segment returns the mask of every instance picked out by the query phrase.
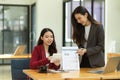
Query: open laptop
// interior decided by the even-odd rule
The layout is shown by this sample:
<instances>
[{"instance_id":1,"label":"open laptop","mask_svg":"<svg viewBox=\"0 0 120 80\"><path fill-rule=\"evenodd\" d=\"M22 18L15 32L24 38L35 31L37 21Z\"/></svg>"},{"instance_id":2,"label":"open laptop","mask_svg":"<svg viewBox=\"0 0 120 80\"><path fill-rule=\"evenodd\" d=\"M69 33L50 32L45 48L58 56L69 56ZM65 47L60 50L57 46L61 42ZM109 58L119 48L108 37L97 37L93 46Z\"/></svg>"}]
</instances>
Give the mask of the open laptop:
<instances>
[{"instance_id":1,"label":"open laptop","mask_svg":"<svg viewBox=\"0 0 120 80\"><path fill-rule=\"evenodd\" d=\"M102 70L91 70L87 72L93 73L104 74L112 72L116 72L114 71L117 70L118 65L120 61L120 57L111 57L108 61L104 69Z\"/></svg>"},{"instance_id":2,"label":"open laptop","mask_svg":"<svg viewBox=\"0 0 120 80\"><path fill-rule=\"evenodd\" d=\"M22 55L26 47L26 45L22 45L18 46L13 54L14 56L18 55Z\"/></svg>"}]
</instances>

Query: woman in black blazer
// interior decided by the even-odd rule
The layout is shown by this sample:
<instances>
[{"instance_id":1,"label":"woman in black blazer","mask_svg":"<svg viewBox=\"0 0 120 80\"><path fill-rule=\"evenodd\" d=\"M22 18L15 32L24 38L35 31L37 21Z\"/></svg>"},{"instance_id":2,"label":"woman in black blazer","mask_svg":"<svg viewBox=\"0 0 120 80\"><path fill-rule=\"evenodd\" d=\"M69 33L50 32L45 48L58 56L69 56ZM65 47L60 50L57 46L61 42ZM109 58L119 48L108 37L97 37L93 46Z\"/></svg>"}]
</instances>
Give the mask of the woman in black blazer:
<instances>
[{"instance_id":1,"label":"woman in black blazer","mask_svg":"<svg viewBox=\"0 0 120 80\"><path fill-rule=\"evenodd\" d=\"M73 37L72 35L73 40L77 45L79 48L77 52L81 57L82 55L82 60L80 66L81 67L85 68L88 67L101 67L105 65L104 56L104 30L102 25L93 18L90 14L87 9L82 6L78 6L73 12L71 16L71 20L73 28Z\"/></svg>"}]
</instances>

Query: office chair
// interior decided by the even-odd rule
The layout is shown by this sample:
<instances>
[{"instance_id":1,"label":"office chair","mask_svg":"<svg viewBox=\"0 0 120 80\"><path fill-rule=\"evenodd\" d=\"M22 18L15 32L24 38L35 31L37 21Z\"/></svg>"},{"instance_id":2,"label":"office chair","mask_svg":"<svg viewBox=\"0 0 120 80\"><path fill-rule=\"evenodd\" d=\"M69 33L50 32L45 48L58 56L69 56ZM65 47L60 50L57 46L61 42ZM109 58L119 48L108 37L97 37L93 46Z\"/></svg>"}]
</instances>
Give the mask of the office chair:
<instances>
[{"instance_id":1,"label":"office chair","mask_svg":"<svg viewBox=\"0 0 120 80\"><path fill-rule=\"evenodd\" d=\"M28 76L23 73L23 69L29 69L29 67L30 59L12 59L11 62L11 70L12 80L28 80Z\"/></svg>"}]
</instances>

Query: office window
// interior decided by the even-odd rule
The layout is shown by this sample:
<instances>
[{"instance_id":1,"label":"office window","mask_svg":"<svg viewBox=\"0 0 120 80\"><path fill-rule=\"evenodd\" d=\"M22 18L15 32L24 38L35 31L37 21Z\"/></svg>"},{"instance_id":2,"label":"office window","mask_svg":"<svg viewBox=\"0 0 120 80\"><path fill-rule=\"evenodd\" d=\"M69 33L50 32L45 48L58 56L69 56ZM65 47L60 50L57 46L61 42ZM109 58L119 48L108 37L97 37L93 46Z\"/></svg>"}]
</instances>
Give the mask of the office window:
<instances>
[{"instance_id":1,"label":"office window","mask_svg":"<svg viewBox=\"0 0 120 80\"><path fill-rule=\"evenodd\" d=\"M12 5L1 5L0 8L0 54L12 54L14 52L18 45L25 45L28 47L25 49L25 53L28 53L29 37L29 28L28 21L29 23L28 19L29 21L28 16L29 16L28 13L28 6ZM4 63L6 63L5 59L3 62Z\"/></svg>"},{"instance_id":2,"label":"office window","mask_svg":"<svg viewBox=\"0 0 120 80\"><path fill-rule=\"evenodd\" d=\"M104 8L105 8L104 4L104 0L94 0L94 4L93 11L94 9L93 14L95 15L93 15L96 20L103 24L103 26L106 24L104 23L105 21L104 22L105 16L104 15L105 11Z\"/></svg>"}]
</instances>

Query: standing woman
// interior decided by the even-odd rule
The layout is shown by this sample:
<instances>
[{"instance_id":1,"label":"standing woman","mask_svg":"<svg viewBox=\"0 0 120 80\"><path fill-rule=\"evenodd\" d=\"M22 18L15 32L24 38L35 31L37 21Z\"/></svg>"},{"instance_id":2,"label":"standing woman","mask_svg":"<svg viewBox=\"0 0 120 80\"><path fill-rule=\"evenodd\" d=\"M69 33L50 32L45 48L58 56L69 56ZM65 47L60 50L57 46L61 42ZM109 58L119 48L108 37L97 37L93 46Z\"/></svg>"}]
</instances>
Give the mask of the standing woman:
<instances>
[{"instance_id":1,"label":"standing woman","mask_svg":"<svg viewBox=\"0 0 120 80\"><path fill-rule=\"evenodd\" d=\"M30 68L33 69L37 69L41 66L46 66L47 65L49 69L55 69L55 70L59 69L60 65L60 61L59 60L55 60L57 61L51 63L50 60L52 59L51 55L52 57L53 53L57 53L56 45L55 40L54 34L52 30L49 28L44 28L41 32L40 36L37 43L37 46L35 46L32 52L32 56L30 62Z\"/></svg>"},{"instance_id":2,"label":"standing woman","mask_svg":"<svg viewBox=\"0 0 120 80\"><path fill-rule=\"evenodd\" d=\"M81 57L82 55L82 60L80 64L80 67L84 68L99 67L103 67L105 65L104 58L104 31L103 26L92 17L86 8L82 6L78 6L73 12L71 16L71 20L73 28L73 37L72 37L74 42L76 43L79 48L77 52Z\"/></svg>"}]
</instances>

